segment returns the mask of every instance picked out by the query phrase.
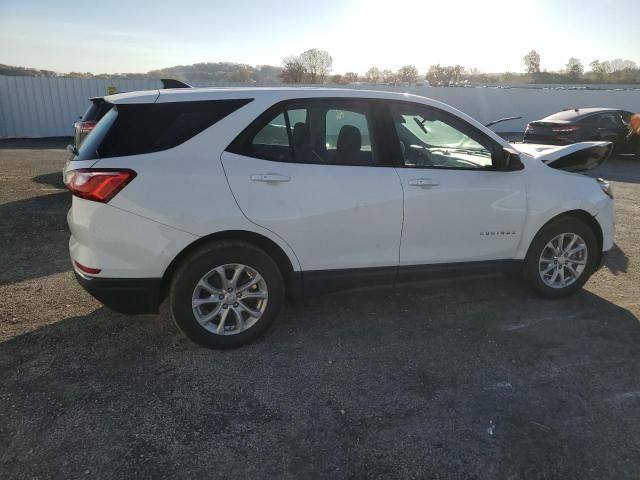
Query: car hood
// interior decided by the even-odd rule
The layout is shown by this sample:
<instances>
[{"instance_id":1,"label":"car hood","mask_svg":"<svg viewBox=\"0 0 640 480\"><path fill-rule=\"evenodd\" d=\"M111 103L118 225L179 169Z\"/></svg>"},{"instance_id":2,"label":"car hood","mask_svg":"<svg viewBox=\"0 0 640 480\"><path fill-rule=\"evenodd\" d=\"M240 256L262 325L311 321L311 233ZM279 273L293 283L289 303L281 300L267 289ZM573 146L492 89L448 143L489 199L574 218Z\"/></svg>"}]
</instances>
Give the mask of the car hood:
<instances>
[{"instance_id":1,"label":"car hood","mask_svg":"<svg viewBox=\"0 0 640 480\"><path fill-rule=\"evenodd\" d=\"M611 142L581 142L573 144L562 146L545 145L541 144L517 143L512 144L513 148L534 158L542 161L552 168L575 172L591 170L597 167L607 160L611 153L613 146Z\"/></svg>"}]
</instances>

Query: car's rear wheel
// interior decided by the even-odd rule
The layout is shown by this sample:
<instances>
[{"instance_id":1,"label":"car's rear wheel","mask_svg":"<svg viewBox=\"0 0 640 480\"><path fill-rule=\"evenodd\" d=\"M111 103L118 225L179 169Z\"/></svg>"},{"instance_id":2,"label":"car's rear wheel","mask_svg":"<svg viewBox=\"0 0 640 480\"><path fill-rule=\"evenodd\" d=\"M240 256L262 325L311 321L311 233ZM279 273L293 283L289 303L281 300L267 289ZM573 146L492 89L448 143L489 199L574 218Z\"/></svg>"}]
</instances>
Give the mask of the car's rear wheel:
<instances>
[{"instance_id":1,"label":"car's rear wheel","mask_svg":"<svg viewBox=\"0 0 640 480\"><path fill-rule=\"evenodd\" d=\"M597 249L598 244L593 230L581 220L571 217L562 217L543 227L533 240L525 260L525 274L530 285L539 295L548 298L559 298L572 294L583 286L595 270L599 253Z\"/></svg>"},{"instance_id":2,"label":"car's rear wheel","mask_svg":"<svg viewBox=\"0 0 640 480\"><path fill-rule=\"evenodd\" d=\"M179 327L192 341L209 348L235 348L251 342L265 331L279 312L284 299L284 286L281 274L276 264L266 253L250 244L239 242L220 242L201 247L186 258L173 276L170 293L170 305L172 316Z\"/></svg>"}]
</instances>

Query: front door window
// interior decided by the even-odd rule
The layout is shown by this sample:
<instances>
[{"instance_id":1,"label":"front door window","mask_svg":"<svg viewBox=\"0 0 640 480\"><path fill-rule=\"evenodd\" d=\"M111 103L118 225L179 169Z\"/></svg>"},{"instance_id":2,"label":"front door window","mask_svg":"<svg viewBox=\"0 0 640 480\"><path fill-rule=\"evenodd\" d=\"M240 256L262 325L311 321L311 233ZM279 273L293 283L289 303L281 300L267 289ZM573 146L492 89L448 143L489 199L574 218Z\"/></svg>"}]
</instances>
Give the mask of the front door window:
<instances>
[{"instance_id":1,"label":"front door window","mask_svg":"<svg viewBox=\"0 0 640 480\"><path fill-rule=\"evenodd\" d=\"M493 168L492 150L490 144L471 131L469 126L445 112L425 107L411 105L393 104L390 108L403 155L404 165L410 167L449 168L474 169L489 169Z\"/></svg>"}]
</instances>

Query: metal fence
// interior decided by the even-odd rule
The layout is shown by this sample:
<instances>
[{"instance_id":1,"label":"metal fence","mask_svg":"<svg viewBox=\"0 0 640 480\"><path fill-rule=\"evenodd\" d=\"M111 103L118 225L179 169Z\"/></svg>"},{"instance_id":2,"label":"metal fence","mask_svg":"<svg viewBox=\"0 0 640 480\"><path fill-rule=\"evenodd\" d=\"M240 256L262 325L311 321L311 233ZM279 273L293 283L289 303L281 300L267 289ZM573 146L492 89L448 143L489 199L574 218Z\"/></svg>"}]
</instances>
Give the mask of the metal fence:
<instances>
[{"instance_id":1,"label":"metal fence","mask_svg":"<svg viewBox=\"0 0 640 480\"><path fill-rule=\"evenodd\" d=\"M108 86L113 85L123 91L141 90L159 88L161 82L152 80L124 80L118 81L95 79L57 78L6 76L0 76L0 138L68 136L72 134L72 123L87 109L89 97L105 95Z\"/></svg>"},{"instance_id":2,"label":"metal fence","mask_svg":"<svg viewBox=\"0 0 640 480\"><path fill-rule=\"evenodd\" d=\"M89 97L105 95L108 86L114 86L119 91L135 91L161 88L160 81L150 79L140 80L90 79L0 76L0 138L28 138L66 136L72 136L72 124L87 109ZM485 123L498 118L517 115L523 116L522 120L506 123L499 126L500 131L522 131L528 121L538 119L565 108L584 107L611 107L640 112L640 89L598 90L564 90L557 88L458 88L351 85L348 88L404 91L425 96L448 103ZM216 84L212 82L196 82L193 86L240 86L236 84Z\"/></svg>"}]
</instances>

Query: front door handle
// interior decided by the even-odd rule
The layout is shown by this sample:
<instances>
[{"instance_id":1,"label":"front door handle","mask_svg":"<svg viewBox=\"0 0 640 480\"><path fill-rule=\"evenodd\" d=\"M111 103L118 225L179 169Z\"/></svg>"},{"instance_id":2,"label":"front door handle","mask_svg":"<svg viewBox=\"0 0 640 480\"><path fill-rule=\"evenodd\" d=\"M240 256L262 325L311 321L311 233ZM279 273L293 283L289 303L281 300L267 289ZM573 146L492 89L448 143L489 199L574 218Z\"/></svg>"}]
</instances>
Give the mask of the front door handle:
<instances>
[{"instance_id":1,"label":"front door handle","mask_svg":"<svg viewBox=\"0 0 640 480\"><path fill-rule=\"evenodd\" d=\"M432 187L437 186L439 185L439 181L428 178L418 178L416 179L412 179L408 182L410 186L415 186L428 188Z\"/></svg>"},{"instance_id":2,"label":"front door handle","mask_svg":"<svg viewBox=\"0 0 640 480\"><path fill-rule=\"evenodd\" d=\"M269 173L265 174L259 174L251 175L250 179L253 181L260 182L274 183L287 182L291 180L291 178L287 176L274 173Z\"/></svg>"}]
</instances>

